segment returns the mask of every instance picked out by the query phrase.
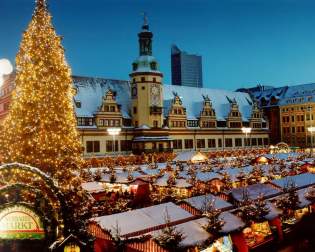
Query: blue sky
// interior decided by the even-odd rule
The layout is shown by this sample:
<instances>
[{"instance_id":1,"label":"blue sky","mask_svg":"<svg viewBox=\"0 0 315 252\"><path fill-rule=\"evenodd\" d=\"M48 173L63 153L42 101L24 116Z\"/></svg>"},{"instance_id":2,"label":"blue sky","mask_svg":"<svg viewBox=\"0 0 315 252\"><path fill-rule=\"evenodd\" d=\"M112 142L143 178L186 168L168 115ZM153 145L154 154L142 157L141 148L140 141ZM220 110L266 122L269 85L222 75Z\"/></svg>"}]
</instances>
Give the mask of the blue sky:
<instances>
[{"instance_id":1,"label":"blue sky","mask_svg":"<svg viewBox=\"0 0 315 252\"><path fill-rule=\"evenodd\" d=\"M170 84L171 75L170 64L170 47L173 42L187 52L200 54L203 58L203 70L204 86L214 88L223 88L233 90L237 88L253 86L259 83L277 86L304 83L315 82L315 1L307 0L88 0L49 0L49 8L53 17L53 22L58 34L64 37L63 44L66 50L66 56L72 68L73 74L78 75L93 76L120 79L129 79L128 75L131 69L131 64L138 54L137 34L142 24L141 11L147 11L149 18L150 29L154 32L153 52L160 64L161 71L165 74L164 83ZM34 0L0 0L0 58L8 58L13 61L21 39L21 34L26 28L31 18L34 6Z\"/></svg>"}]
</instances>

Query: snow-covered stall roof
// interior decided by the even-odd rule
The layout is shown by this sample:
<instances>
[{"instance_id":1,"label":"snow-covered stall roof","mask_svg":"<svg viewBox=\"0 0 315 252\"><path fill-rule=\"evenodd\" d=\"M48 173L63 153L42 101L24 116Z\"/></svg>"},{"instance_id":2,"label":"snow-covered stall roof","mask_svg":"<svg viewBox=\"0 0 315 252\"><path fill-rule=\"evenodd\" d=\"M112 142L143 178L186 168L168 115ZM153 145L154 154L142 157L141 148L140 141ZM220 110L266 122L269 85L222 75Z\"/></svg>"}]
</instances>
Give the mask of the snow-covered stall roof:
<instances>
[{"instance_id":1,"label":"snow-covered stall roof","mask_svg":"<svg viewBox=\"0 0 315 252\"><path fill-rule=\"evenodd\" d=\"M230 111L230 104L227 97L232 100L235 99L238 105L244 121L248 121L251 115L252 106L248 103L252 101L248 93L236 92L226 90L203 88L198 88L183 86L168 85L164 85L164 115L167 116L172 103L174 97L173 92L176 92L181 99L186 110L187 118L190 119L196 119L200 116L200 112L202 111L204 100L203 95L208 95L212 103L212 105L215 110L217 120L225 121Z\"/></svg>"},{"instance_id":2,"label":"snow-covered stall roof","mask_svg":"<svg viewBox=\"0 0 315 252\"><path fill-rule=\"evenodd\" d=\"M105 190L102 184L103 183L97 182L93 181L95 182L90 182L82 183L81 185L83 189L90 193L95 193L104 192Z\"/></svg>"},{"instance_id":3,"label":"snow-covered stall roof","mask_svg":"<svg viewBox=\"0 0 315 252\"><path fill-rule=\"evenodd\" d=\"M294 158L292 159L297 158L302 155L301 154L301 153L294 152L290 152L288 153L283 153L269 154L265 154L264 156L270 159L275 158L275 159L286 160L289 158Z\"/></svg>"},{"instance_id":4,"label":"snow-covered stall roof","mask_svg":"<svg viewBox=\"0 0 315 252\"><path fill-rule=\"evenodd\" d=\"M117 104L121 105L121 113L124 118L130 118L130 108L131 104L130 93L130 84L128 81L107 79L102 78L82 77L74 76L73 79L74 85L77 89L77 93L75 96L75 100L80 103L81 106L76 106L76 113L77 117L92 117L94 113L98 110L98 108L102 103L102 98L106 93L110 89L114 91L116 96L115 95Z\"/></svg>"},{"instance_id":5,"label":"snow-covered stall roof","mask_svg":"<svg viewBox=\"0 0 315 252\"><path fill-rule=\"evenodd\" d=\"M195 220L194 220L180 224L175 226L176 230L181 231L184 237L184 238L180 243L180 247L184 248L187 247L191 247L201 245L209 239L212 235L206 231L203 227L207 224L207 218L203 218ZM157 230L159 231L154 231L150 233L153 237L157 237L161 234L161 230Z\"/></svg>"},{"instance_id":6,"label":"snow-covered stall roof","mask_svg":"<svg viewBox=\"0 0 315 252\"><path fill-rule=\"evenodd\" d=\"M277 217L282 214L283 211L280 209L276 207L275 206L275 205L268 201L267 202L267 206L269 210L269 213L265 216L263 217L267 220L272 220L276 218Z\"/></svg>"},{"instance_id":7,"label":"snow-covered stall roof","mask_svg":"<svg viewBox=\"0 0 315 252\"><path fill-rule=\"evenodd\" d=\"M203 162L209 159L208 158L205 154L203 154L198 151L185 151L183 152L179 152L175 158L172 160L175 162Z\"/></svg>"},{"instance_id":8,"label":"snow-covered stall roof","mask_svg":"<svg viewBox=\"0 0 315 252\"><path fill-rule=\"evenodd\" d=\"M132 182L128 180L128 171L122 171L116 170L116 178L115 183L129 183ZM137 178L141 178L146 177L146 176L142 174L137 171L132 171L131 173L133 180ZM111 174L107 173L101 175L101 181L104 182L109 182L111 181L110 176L111 178Z\"/></svg>"},{"instance_id":9,"label":"snow-covered stall roof","mask_svg":"<svg viewBox=\"0 0 315 252\"><path fill-rule=\"evenodd\" d=\"M302 174L297 175L293 176L289 176L281 179L271 181L271 183L281 188L288 186L292 181L298 189L301 189L315 184L315 174L311 173L304 173Z\"/></svg>"},{"instance_id":10,"label":"snow-covered stall roof","mask_svg":"<svg viewBox=\"0 0 315 252\"><path fill-rule=\"evenodd\" d=\"M167 180L168 180L170 175L167 173L165 173L162 177L158 178L155 182L154 185L162 187L167 187L168 185ZM181 188L189 188L193 186L185 180L187 179L176 178L175 181L175 185L173 185L174 187Z\"/></svg>"},{"instance_id":11,"label":"snow-covered stall roof","mask_svg":"<svg viewBox=\"0 0 315 252\"><path fill-rule=\"evenodd\" d=\"M222 179L222 176L220 174L213 172L206 172L198 171L196 174L196 179L197 181L206 182L210 181L214 179Z\"/></svg>"},{"instance_id":12,"label":"snow-covered stall roof","mask_svg":"<svg viewBox=\"0 0 315 252\"><path fill-rule=\"evenodd\" d=\"M235 168L233 167L225 169L224 172L226 172L230 177L233 182L236 181L240 180L238 179L238 175L243 172L244 174L248 174L252 171L253 167L251 166L245 166L247 167Z\"/></svg>"},{"instance_id":13,"label":"snow-covered stall roof","mask_svg":"<svg viewBox=\"0 0 315 252\"><path fill-rule=\"evenodd\" d=\"M299 199L299 207L302 208L303 208L312 204L312 202L308 200L305 196L305 192L306 193L308 189L304 189L306 188L299 190L297 192Z\"/></svg>"},{"instance_id":14,"label":"snow-covered stall roof","mask_svg":"<svg viewBox=\"0 0 315 252\"><path fill-rule=\"evenodd\" d=\"M92 218L90 220L97 223L102 229L107 230L113 232L116 226L118 225L121 235L127 235L135 232L144 231L150 228L165 224L165 220L166 208L171 222L182 220L192 217L192 215L188 212L173 203L169 202L167 203L161 204L149 207L143 208L121 213L110 215Z\"/></svg>"},{"instance_id":15,"label":"snow-covered stall roof","mask_svg":"<svg viewBox=\"0 0 315 252\"><path fill-rule=\"evenodd\" d=\"M220 232L222 233L226 233L226 234L242 228L245 226L245 223L238 217L234 215L229 212L222 212L220 215L220 219L221 217L224 221L225 222Z\"/></svg>"},{"instance_id":16,"label":"snow-covered stall roof","mask_svg":"<svg viewBox=\"0 0 315 252\"><path fill-rule=\"evenodd\" d=\"M264 184L259 183L251 185L245 187L235 188L231 190L231 196L237 201L242 201L245 190L247 190L249 199L255 200L256 199L261 195L263 195L264 198L269 198L277 195L282 192L278 189L273 188L271 185L267 184Z\"/></svg>"},{"instance_id":17,"label":"snow-covered stall roof","mask_svg":"<svg viewBox=\"0 0 315 252\"><path fill-rule=\"evenodd\" d=\"M233 207L233 205L224 200L219 197L215 196L211 194L207 194L205 195L197 196L185 199L183 201L187 203L196 209L202 211L204 207L205 202L209 202L213 201L214 202L214 206L216 209L225 210L229 208Z\"/></svg>"},{"instance_id":18,"label":"snow-covered stall roof","mask_svg":"<svg viewBox=\"0 0 315 252\"><path fill-rule=\"evenodd\" d=\"M181 241L180 246L181 248L187 247L191 247L201 245L205 242L212 236L210 233L206 232L204 227L206 226L208 221L206 217L197 219L174 226L176 230L181 231L185 238ZM219 233L227 234L245 227L245 223L238 217L228 212L224 212L220 214L220 218L225 222ZM150 233L153 237L158 236L161 232L161 230L157 230L159 231L154 231Z\"/></svg>"}]
</instances>

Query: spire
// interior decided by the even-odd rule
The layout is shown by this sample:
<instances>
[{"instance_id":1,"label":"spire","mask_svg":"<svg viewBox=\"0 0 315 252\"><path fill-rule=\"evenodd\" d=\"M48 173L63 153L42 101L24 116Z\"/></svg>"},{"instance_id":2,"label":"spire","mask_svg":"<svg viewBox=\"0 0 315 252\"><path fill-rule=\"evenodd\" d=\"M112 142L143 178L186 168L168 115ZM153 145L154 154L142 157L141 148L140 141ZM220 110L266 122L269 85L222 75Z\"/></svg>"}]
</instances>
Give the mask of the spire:
<instances>
[{"instance_id":1,"label":"spire","mask_svg":"<svg viewBox=\"0 0 315 252\"><path fill-rule=\"evenodd\" d=\"M153 34L149 30L148 20L147 16L145 12L143 12L143 20L142 31L138 34L139 40L139 42L140 56L145 55L152 55L152 40Z\"/></svg>"},{"instance_id":2,"label":"spire","mask_svg":"<svg viewBox=\"0 0 315 252\"><path fill-rule=\"evenodd\" d=\"M36 10L43 9L47 9L47 0L36 0Z\"/></svg>"},{"instance_id":3,"label":"spire","mask_svg":"<svg viewBox=\"0 0 315 252\"><path fill-rule=\"evenodd\" d=\"M143 24L142 29L145 30L149 30L148 20L147 13L145 12L143 12Z\"/></svg>"}]
</instances>

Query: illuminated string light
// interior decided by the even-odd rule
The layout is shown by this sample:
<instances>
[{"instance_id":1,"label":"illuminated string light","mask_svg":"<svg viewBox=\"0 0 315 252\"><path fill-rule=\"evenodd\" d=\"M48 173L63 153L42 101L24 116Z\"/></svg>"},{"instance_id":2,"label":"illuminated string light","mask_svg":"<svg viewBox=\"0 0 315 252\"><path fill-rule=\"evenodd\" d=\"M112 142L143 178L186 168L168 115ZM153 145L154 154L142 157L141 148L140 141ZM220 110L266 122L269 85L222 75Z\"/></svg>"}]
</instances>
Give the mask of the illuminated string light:
<instances>
[{"instance_id":1,"label":"illuminated string light","mask_svg":"<svg viewBox=\"0 0 315 252\"><path fill-rule=\"evenodd\" d=\"M13 96L9 114L4 123L3 130L0 141L1 146L0 153L5 162L19 162L35 166L57 177L60 176L67 177L66 173L78 168L82 162L81 155L82 148L76 127L76 122L73 105L74 90L72 84L71 71L65 59L64 50L61 44L61 37L57 36L51 21L51 16L47 9L46 0L36 0L37 4L31 21L27 29L23 34L22 41L16 59L17 70L15 83L16 87Z\"/></svg>"}]
</instances>

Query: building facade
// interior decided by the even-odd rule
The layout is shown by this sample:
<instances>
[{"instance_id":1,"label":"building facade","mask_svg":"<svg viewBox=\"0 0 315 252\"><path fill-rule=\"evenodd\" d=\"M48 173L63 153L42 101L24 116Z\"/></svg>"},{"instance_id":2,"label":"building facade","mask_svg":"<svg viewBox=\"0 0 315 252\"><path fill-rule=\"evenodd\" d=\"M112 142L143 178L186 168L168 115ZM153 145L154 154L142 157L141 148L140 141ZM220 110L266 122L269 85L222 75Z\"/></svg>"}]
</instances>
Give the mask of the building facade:
<instances>
[{"instance_id":1,"label":"building facade","mask_svg":"<svg viewBox=\"0 0 315 252\"><path fill-rule=\"evenodd\" d=\"M172 83L173 85L177 85L194 87L198 87L203 88L202 67L202 57L198 55L189 54L185 52L180 50L176 45L173 45L171 49L171 61Z\"/></svg>"},{"instance_id":2,"label":"building facade","mask_svg":"<svg viewBox=\"0 0 315 252\"><path fill-rule=\"evenodd\" d=\"M275 144L279 142L285 142L291 146L304 147L311 147L315 142L315 132L311 132L310 129L315 126L314 116L315 112L315 84L300 84L302 85L287 86L275 88L259 86L258 88L248 89L248 91L253 97L264 111L264 113L268 118L271 130L270 133L271 143Z\"/></svg>"},{"instance_id":3,"label":"building facade","mask_svg":"<svg viewBox=\"0 0 315 252\"><path fill-rule=\"evenodd\" d=\"M247 93L170 85L163 85L163 75L159 70L159 65L152 52L152 41L153 35L148 26L145 22L139 34L139 56L132 64L132 71L130 75L130 81L119 81L100 79L74 77L74 83L77 89L76 102L80 107L76 109L82 141L85 147L85 155L101 155L112 152L115 145L115 151L140 153L158 151L209 150L221 150L245 147L245 143L249 146L265 146L269 144L269 134L268 123L257 105ZM113 139L106 132L107 127L121 127L121 134ZM243 126L253 128L250 137L251 141L246 142L241 129ZM109 112L102 112L102 117L95 115L100 115L99 109L106 108L116 112L115 117ZM114 99L116 105L111 105ZM116 116L121 117L119 121Z\"/></svg>"},{"instance_id":4,"label":"building facade","mask_svg":"<svg viewBox=\"0 0 315 252\"><path fill-rule=\"evenodd\" d=\"M213 150L223 150L247 147L261 147L269 145L269 127L259 107L246 92L235 92L231 91L189 87L163 84L163 75L159 70L159 65L152 52L152 42L153 34L149 29L149 25L145 22L138 36L139 40L139 57L133 62L129 81L73 76L73 80L76 91L74 102L80 136L84 150L84 156L99 156L116 153L134 153L138 154L150 152L196 150L206 151ZM113 136L108 133L108 128L118 128L122 130L119 135ZM242 132L241 127L252 127L252 133L247 136ZM4 100L0 97L0 104Z\"/></svg>"},{"instance_id":5,"label":"building facade","mask_svg":"<svg viewBox=\"0 0 315 252\"><path fill-rule=\"evenodd\" d=\"M12 92L14 89L14 84L15 74L11 74L11 75L4 76L4 80L2 86L0 86L0 126L1 124L1 123L4 119L8 113L11 100Z\"/></svg>"}]
</instances>

